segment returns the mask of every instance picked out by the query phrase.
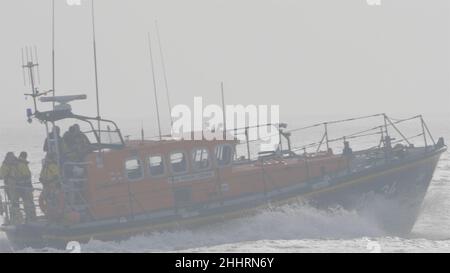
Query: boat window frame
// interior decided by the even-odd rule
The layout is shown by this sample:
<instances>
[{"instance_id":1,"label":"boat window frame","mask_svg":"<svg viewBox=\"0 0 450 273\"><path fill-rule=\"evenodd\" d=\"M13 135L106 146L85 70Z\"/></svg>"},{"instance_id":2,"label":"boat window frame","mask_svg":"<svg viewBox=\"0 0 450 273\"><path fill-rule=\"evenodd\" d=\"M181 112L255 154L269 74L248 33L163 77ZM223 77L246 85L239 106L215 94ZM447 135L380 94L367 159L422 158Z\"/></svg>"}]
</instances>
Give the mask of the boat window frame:
<instances>
[{"instance_id":1,"label":"boat window frame","mask_svg":"<svg viewBox=\"0 0 450 273\"><path fill-rule=\"evenodd\" d=\"M214 159L216 167L220 169L226 168L232 166L233 162L233 157L235 154L235 147L232 145L228 143L224 143L226 144L219 144L215 145L214 150ZM223 146L228 146L231 150L232 153L231 154L230 159L228 163L224 165L220 165L217 156L217 148L220 147L225 147Z\"/></svg>"},{"instance_id":2,"label":"boat window frame","mask_svg":"<svg viewBox=\"0 0 450 273\"><path fill-rule=\"evenodd\" d=\"M187 151L185 150L174 150L168 153L168 161L170 173L173 176L175 176L187 174L190 172L189 160L190 161L188 157L187 159ZM171 158L172 154L176 154L178 153L182 153L187 160L186 161L186 170L182 172L175 172L173 169L172 159Z\"/></svg>"},{"instance_id":3,"label":"boat window frame","mask_svg":"<svg viewBox=\"0 0 450 273\"><path fill-rule=\"evenodd\" d=\"M148 172L148 175L152 178L158 178L165 177L167 174L167 166L164 154L162 153L157 153L153 154L149 154L146 158L147 161L146 168ZM150 158L153 157L158 157L158 155L161 159L162 165L164 170L162 174L156 175L152 175L151 170L151 165Z\"/></svg>"},{"instance_id":4,"label":"boat window frame","mask_svg":"<svg viewBox=\"0 0 450 273\"><path fill-rule=\"evenodd\" d=\"M192 172L198 172L209 171L212 169L213 165L213 159L211 158L211 154L212 154L209 147L205 146L197 146L199 147L194 147L191 151L190 156L191 154L190 161L191 159ZM203 169L196 168L194 162L195 162L195 158L193 158L193 155L194 151L198 151L199 150L206 150L208 154L208 166L205 168L201 168Z\"/></svg>"},{"instance_id":5,"label":"boat window frame","mask_svg":"<svg viewBox=\"0 0 450 273\"><path fill-rule=\"evenodd\" d=\"M138 156L130 156L132 157L127 157L124 162L124 168L126 177L129 182L135 182L142 181L145 177L145 171L143 170L143 166L144 167L142 163L146 164L145 163L145 161L144 161ZM137 160L140 164L139 163L140 168L140 172L141 174L139 178L134 179L130 179L129 174L128 176L127 162L133 160Z\"/></svg>"}]
</instances>

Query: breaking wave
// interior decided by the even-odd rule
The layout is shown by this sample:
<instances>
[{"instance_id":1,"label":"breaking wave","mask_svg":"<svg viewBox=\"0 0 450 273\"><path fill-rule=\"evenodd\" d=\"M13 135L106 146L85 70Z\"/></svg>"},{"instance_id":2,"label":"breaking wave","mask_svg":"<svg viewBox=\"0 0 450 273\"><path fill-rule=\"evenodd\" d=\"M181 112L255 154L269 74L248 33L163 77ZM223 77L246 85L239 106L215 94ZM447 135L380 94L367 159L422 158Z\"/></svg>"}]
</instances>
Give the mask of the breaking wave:
<instances>
[{"instance_id":1,"label":"breaking wave","mask_svg":"<svg viewBox=\"0 0 450 273\"><path fill-rule=\"evenodd\" d=\"M255 215L215 224L192 230L181 230L152 233L148 235L139 235L122 242L105 242L94 240L81 246L82 252L164 252L181 251L195 248L206 247L228 244L266 240L328 239L344 239L359 238L365 236L373 237L382 235L382 232L370 218L364 218L354 211L347 211L341 208L335 208L321 211L306 204L294 204L270 209L266 209ZM12 251L4 234L0 232L0 252L7 252ZM57 249L43 249L39 250L25 249L24 252L57 252Z\"/></svg>"},{"instance_id":2,"label":"breaking wave","mask_svg":"<svg viewBox=\"0 0 450 273\"><path fill-rule=\"evenodd\" d=\"M81 252L162 252L208 250L221 249L225 245L226 252L241 251L247 247L255 251L259 249L263 252L265 246L280 247L290 241L296 246L298 240L315 244L320 248L319 243L332 246L334 244L357 242L359 247L361 239L367 237L390 241L379 227L373 217L377 211L386 209L386 202L377 202L364 205L365 208L371 208L361 211L349 211L339 207L324 210L315 208L305 203L294 204L262 210L257 214L223 222L191 230L186 229L173 231L157 232L146 235L140 235L121 242L105 242L94 240L81 246ZM411 237L415 238L414 242L419 239L444 239L449 234L442 234L442 226L435 226L435 218L442 218L442 208L447 208L447 188L448 182L441 186L438 182L443 174L438 172L424 204L422 217L416 225ZM12 251L4 233L0 233L0 252L7 252ZM55 249L25 249L24 252L60 252ZM338 244L333 248L338 250Z\"/></svg>"},{"instance_id":3,"label":"breaking wave","mask_svg":"<svg viewBox=\"0 0 450 273\"><path fill-rule=\"evenodd\" d=\"M359 238L365 236L380 236L383 232L369 219L362 218L355 212L345 210L341 208L337 208L324 211L304 204L300 205L288 205L275 209L265 210L256 215L209 226L193 230L183 230L153 233L149 235L137 236L122 242L103 242L94 240L82 246L82 252L162 252L181 251L194 248L215 246L219 245L266 240L280 240L315 239L342 239Z\"/></svg>"}]
</instances>

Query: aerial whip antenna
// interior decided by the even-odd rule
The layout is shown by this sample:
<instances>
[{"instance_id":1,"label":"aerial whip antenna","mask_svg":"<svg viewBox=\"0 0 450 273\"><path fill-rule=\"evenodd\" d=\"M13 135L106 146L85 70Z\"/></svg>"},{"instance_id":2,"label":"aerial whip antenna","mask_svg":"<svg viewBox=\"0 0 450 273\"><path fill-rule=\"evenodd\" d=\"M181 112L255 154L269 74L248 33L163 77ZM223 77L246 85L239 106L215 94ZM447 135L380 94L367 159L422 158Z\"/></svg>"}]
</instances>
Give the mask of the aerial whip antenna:
<instances>
[{"instance_id":1,"label":"aerial whip antenna","mask_svg":"<svg viewBox=\"0 0 450 273\"><path fill-rule=\"evenodd\" d=\"M29 47L27 47L27 49L29 52L30 61L34 63L35 63L33 55L33 51L31 46Z\"/></svg>"},{"instance_id":2,"label":"aerial whip antenna","mask_svg":"<svg viewBox=\"0 0 450 273\"><path fill-rule=\"evenodd\" d=\"M27 64L30 60L29 55L29 51L28 46L25 47L26 58Z\"/></svg>"},{"instance_id":3,"label":"aerial whip antenna","mask_svg":"<svg viewBox=\"0 0 450 273\"><path fill-rule=\"evenodd\" d=\"M52 87L53 97L57 96L56 95L55 84L55 0L52 0ZM55 100L53 103L53 111L55 108Z\"/></svg>"},{"instance_id":4,"label":"aerial whip antenna","mask_svg":"<svg viewBox=\"0 0 450 273\"><path fill-rule=\"evenodd\" d=\"M152 50L150 33L148 33L149 47L150 58L152 74L153 81L154 93L156 109L158 126L159 134L159 139L162 140L161 125L160 121L159 106L157 93L157 89L155 73L153 55Z\"/></svg>"},{"instance_id":5,"label":"aerial whip antenna","mask_svg":"<svg viewBox=\"0 0 450 273\"><path fill-rule=\"evenodd\" d=\"M222 100L223 116L223 140L227 139L226 138L227 125L226 122L226 110L225 103L224 88L224 84L225 83L221 82L221 96Z\"/></svg>"},{"instance_id":6,"label":"aerial whip antenna","mask_svg":"<svg viewBox=\"0 0 450 273\"><path fill-rule=\"evenodd\" d=\"M33 52L31 48L27 46L24 50L23 48L22 51L22 61L23 74L28 73L29 81L29 83L31 87L31 93L29 94L24 94L33 98L34 108L35 112L37 112L37 104L36 99L42 94L39 94L38 89L36 86L35 76L39 73L39 69L38 68L39 64L34 60L33 56ZM25 84L27 84L26 80L25 79ZM25 54L24 55L24 51L25 49ZM31 112L30 115L32 114Z\"/></svg>"},{"instance_id":7,"label":"aerial whip antenna","mask_svg":"<svg viewBox=\"0 0 450 273\"><path fill-rule=\"evenodd\" d=\"M141 122L141 141L144 142L145 140L144 125L142 120Z\"/></svg>"},{"instance_id":8,"label":"aerial whip antenna","mask_svg":"<svg viewBox=\"0 0 450 273\"><path fill-rule=\"evenodd\" d=\"M39 62L37 48L38 47L34 46L35 58L35 63L38 64L39 64ZM38 65L36 68L38 79L38 80L39 85L41 81L40 78L40 70Z\"/></svg>"},{"instance_id":9,"label":"aerial whip antenna","mask_svg":"<svg viewBox=\"0 0 450 273\"><path fill-rule=\"evenodd\" d=\"M158 41L161 59L165 85L167 101L171 126L173 126L173 119L171 115L171 109L172 109L170 96L168 84L167 74L166 70L164 54L163 51L161 38L159 29L158 22L159 21L155 20L155 24L156 28Z\"/></svg>"},{"instance_id":10,"label":"aerial whip antenna","mask_svg":"<svg viewBox=\"0 0 450 273\"><path fill-rule=\"evenodd\" d=\"M98 76L97 55L96 40L95 21L95 17L94 0L91 0L92 8L91 7L92 17L93 38L94 63L95 73L96 98L97 116L98 129L98 133L99 143L101 143L101 129L100 112L99 91Z\"/></svg>"},{"instance_id":11,"label":"aerial whip antenna","mask_svg":"<svg viewBox=\"0 0 450 273\"><path fill-rule=\"evenodd\" d=\"M22 69L23 67L22 71L24 84L25 87L27 84L25 72L25 68L24 70L25 64L24 50L22 47L21 51L22 61Z\"/></svg>"}]
</instances>

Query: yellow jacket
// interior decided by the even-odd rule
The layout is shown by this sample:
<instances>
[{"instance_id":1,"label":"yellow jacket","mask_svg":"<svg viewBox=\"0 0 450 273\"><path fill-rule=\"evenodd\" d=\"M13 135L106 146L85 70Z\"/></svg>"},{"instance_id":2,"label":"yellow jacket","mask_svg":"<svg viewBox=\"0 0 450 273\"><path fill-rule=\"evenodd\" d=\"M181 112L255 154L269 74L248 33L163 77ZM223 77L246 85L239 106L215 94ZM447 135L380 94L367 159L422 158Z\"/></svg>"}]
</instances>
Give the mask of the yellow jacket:
<instances>
[{"instance_id":1,"label":"yellow jacket","mask_svg":"<svg viewBox=\"0 0 450 273\"><path fill-rule=\"evenodd\" d=\"M45 184L57 182L59 178L59 169L57 164L55 163L49 163L45 164L42 170L40 175L40 179L41 183Z\"/></svg>"},{"instance_id":2,"label":"yellow jacket","mask_svg":"<svg viewBox=\"0 0 450 273\"><path fill-rule=\"evenodd\" d=\"M23 160L19 160L18 164L17 165L17 175L18 179L23 180L23 179L27 179L31 178L31 172L28 165L28 162L27 162Z\"/></svg>"},{"instance_id":3,"label":"yellow jacket","mask_svg":"<svg viewBox=\"0 0 450 273\"><path fill-rule=\"evenodd\" d=\"M17 165L15 164L3 164L0 169L0 179L6 180L11 178L16 179L17 177L18 170L17 169Z\"/></svg>"}]
</instances>

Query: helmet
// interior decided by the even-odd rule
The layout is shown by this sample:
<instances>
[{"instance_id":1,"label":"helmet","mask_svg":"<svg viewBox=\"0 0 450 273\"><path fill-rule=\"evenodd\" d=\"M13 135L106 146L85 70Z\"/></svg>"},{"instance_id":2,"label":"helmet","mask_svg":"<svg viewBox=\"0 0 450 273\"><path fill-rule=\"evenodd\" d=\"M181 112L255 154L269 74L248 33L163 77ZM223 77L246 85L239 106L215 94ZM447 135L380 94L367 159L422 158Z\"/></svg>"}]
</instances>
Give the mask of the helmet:
<instances>
[{"instance_id":1,"label":"helmet","mask_svg":"<svg viewBox=\"0 0 450 273\"><path fill-rule=\"evenodd\" d=\"M73 131L78 133L79 132L81 131L79 124L74 124L72 127Z\"/></svg>"},{"instance_id":2,"label":"helmet","mask_svg":"<svg viewBox=\"0 0 450 273\"><path fill-rule=\"evenodd\" d=\"M13 152L8 152L5 157L4 162L8 163L12 163L13 162L17 159Z\"/></svg>"},{"instance_id":3,"label":"helmet","mask_svg":"<svg viewBox=\"0 0 450 273\"><path fill-rule=\"evenodd\" d=\"M24 151L20 153L19 158L22 159L27 159L28 155L27 152Z\"/></svg>"}]
</instances>

